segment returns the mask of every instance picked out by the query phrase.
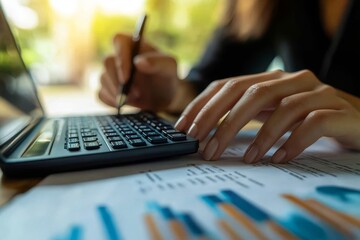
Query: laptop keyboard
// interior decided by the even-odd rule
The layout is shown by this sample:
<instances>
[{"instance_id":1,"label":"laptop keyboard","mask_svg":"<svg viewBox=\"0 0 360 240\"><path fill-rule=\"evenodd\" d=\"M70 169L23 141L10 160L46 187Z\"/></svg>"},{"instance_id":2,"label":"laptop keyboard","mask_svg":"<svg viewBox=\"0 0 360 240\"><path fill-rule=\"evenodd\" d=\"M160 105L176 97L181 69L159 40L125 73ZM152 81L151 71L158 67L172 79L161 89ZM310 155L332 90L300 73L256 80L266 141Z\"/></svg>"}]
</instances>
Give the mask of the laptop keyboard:
<instances>
[{"instance_id":1,"label":"laptop keyboard","mask_svg":"<svg viewBox=\"0 0 360 240\"><path fill-rule=\"evenodd\" d=\"M71 152L76 152L82 149L89 151L101 148L101 143L100 138L105 139L106 144L113 150L125 150L125 149L141 147L177 142L186 141L187 137L185 134L174 129L172 125L164 121L151 113L144 112L144 113L124 115L120 116L100 116L92 118L86 117L68 118L67 127L64 148Z\"/></svg>"}]
</instances>

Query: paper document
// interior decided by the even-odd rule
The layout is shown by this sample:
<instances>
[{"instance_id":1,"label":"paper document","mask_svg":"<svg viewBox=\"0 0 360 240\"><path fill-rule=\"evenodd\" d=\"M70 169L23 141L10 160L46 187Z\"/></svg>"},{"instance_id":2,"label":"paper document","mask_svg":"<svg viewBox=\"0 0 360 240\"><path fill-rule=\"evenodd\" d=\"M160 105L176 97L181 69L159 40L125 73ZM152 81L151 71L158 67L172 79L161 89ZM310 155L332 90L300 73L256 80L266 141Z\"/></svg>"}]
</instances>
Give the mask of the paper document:
<instances>
[{"instance_id":1,"label":"paper document","mask_svg":"<svg viewBox=\"0 0 360 240\"><path fill-rule=\"evenodd\" d=\"M208 162L201 160L197 154L187 156L166 161L90 171L52 175L30 191L16 198L0 210L0 227L1 239L71 240L104 239L114 240L121 239L310 239L360 239L360 154L341 150L334 142L326 138L321 139L290 164L271 164L265 158L263 162L255 164L242 164L241 157L254 136L254 132L241 133L236 141L224 153L221 160ZM269 154L276 150L272 149Z\"/></svg>"}]
</instances>

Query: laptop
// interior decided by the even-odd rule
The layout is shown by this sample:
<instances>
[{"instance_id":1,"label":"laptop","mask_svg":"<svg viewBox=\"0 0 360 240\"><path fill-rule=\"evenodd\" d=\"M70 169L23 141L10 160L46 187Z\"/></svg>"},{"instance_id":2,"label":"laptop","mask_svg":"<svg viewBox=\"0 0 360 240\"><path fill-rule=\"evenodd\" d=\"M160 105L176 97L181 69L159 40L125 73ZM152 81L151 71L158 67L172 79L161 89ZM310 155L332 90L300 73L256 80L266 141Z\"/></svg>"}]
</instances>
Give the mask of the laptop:
<instances>
[{"instance_id":1,"label":"laptop","mask_svg":"<svg viewBox=\"0 0 360 240\"><path fill-rule=\"evenodd\" d=\"M153 113L140 111L132 114L116 115L72 116L53 118L47 117L38 98L35 82L21 57L20 51L3 10L0 4L0 167L6 177L25 177L44 176L52 173L106 167L122 164L128 164L161 159L197 152L198 146L198 141L175 129L171 123Z\"/></svg>"}]
</instances>

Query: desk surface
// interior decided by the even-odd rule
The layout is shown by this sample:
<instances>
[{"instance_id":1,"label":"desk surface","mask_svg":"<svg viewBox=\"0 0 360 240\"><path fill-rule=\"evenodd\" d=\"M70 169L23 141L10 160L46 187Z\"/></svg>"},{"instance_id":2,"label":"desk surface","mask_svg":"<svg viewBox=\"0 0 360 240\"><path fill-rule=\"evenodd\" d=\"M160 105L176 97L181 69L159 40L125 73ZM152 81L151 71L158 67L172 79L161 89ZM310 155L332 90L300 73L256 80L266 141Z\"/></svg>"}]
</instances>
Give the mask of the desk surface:
<instances>
[{"instance_id":1,"label":"desk surface","mask_svg":"<svg viewBox=\"0 0 360 240\"><path fill-rule=\"evenodd\" d=\"M72 114L78 112L88 113L93 109L98 112L105 111L109 111L109 109L97 100L95 92L90 90L75 86L49 86L47 87L39 87L38 92L44 109L49 116ZM4 205L8 201L17 194L26 191L41 181L41 179L12 180L5 179L0 169L0 176L1 180L0 189L0 206ZM61 105L61 107L57 106Z\"/></svg>"},{"instance_id":2,"label":"desk surface","mask_svg":"<svg viewBox=\"0 0 360 240\"><path fill-rule=\"evenodd\" d=\"M56 116L76 114L83 113L81 114L96 113L108 113L114 111L100 102L97 98L96 90L94 89L71 85L64 85L60 86L53 86L39 87L38 91L40 100L41 100L43 107L48 116ZM11 180L4 178L0 169L0 176L1 180L0 189L0 206L4 205L8 201L17 194L26 191L41 181L42 179Z\"/></svg>"},{"instance_id":3,"label":"desk surface","mask_svg":"<svg viewBox=\"0 0 360 240\"><path fill-rule=\"evenodd\" d=\"M53 116L60 115L77 114L81 113L85 114L90 113L108 113L114 110L107 107L98 101L94 92L87 89L83 89L75 86L62 86L60 87L43 87L39 89L40 98L44 104L43 106L48 115ZM12 199L17 194L25 192L37 184L42 180L41 178L29 179L5 179L0 169L0 176L1 180L0 187L0 207L2 206ZM248 129L259 128L259 123L255 122L251 122L244 128ZM133 111L131 107L126 111ZM60 103L62 107L57 107Z\"/></svg>"}]
</instances>

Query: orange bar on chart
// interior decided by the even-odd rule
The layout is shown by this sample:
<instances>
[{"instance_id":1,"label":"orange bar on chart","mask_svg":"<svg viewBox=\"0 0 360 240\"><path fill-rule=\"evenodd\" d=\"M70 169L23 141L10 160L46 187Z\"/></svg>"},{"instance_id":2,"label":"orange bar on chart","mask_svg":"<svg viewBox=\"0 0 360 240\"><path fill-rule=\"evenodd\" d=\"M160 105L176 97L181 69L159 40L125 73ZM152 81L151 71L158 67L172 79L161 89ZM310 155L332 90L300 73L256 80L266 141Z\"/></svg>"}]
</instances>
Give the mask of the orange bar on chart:
<instances>
[{"instance_id":1,"label":"orange bar on chart","mask_svg":"<svg viewBox=\"0 0 360 240\"><path fill-rule=\"evenodd\" d=\"M231 240L240 240L242 239L231 226L231 225L224 220L223 219L219 219L217 223L219 226Z\"/></svg>"},{"instance_id":2,"label":"orange bar on chart","mask_svg":"<svg viewBox=\"0 0 360 240\"><path fill-rule=\"evenodd\" d=\"M287 230L285 229L277 223L273 221L267 221L266 223L268 227L280 237L285 240L294 240L298 239L297 237Z\"/></svg>"},{"instance_id":3,"label":"orange bar on chart","mask_svg":"<svg viewBox=\"0 0 360 240\"><path fill-rule=\"evenodd\" d=\"M177 220L168 220L168 224L176 239L180 240L187 239L187 234L186 230L181 222Z\"/></svg>"},{"instance_id":4,"label":"orange bar on chart","mask_svg":"<svg viewBox=\"0 0 360 240\"><path fill-rule=\"evenodd\" d=\"M145 223L150 235L150 238L153 240L161 240L164 238L161 235L161 234L152 215L150 214L146 214L145 213L144 218Z\"/></svg>"},{"instance_id":5,"label":"orange bar on chart","mask_svg":"<svg viewBox=\"0 0 360 240\"><path fill-rule=\"evenodd\" d=\"M256 224L250 219L245 215L239 211L233 206L227 203L219 203L218 206L223 212L235 220L239 225L243 226L251 233L259 239L264 240L268 239L267 238L258 228Z\"/></svg>"},{"instance_id":6,"label":"orange bar on chart","mask_svg":"<svg viewBox=\"0 0 360 240\"><path fill-rule=\"evenodd\" d=\"M360 219L342 212L337 211L328 207L320 202L314 199L307 199L309 200L305 200L315 207L323 211L327 211L331 214L340 219L341 219L349 224L350 224L357 227L358 228L360 228Z\"/></svg>"},{"instance_id":7,"label":"orange bar on chart","mask_svg":"<svg viewBox=\"0 0 360 240\"><path fill-rule=\"evenodd\" d=\"M298 206L304 209L310 213L314 215L320 219L326 222L332 226L340 232L344 234L348 237L350 238L354 237L349 228L344 222L338 219L334 218L329 214L325 211L323 211L313 206L307 202L295 196L287 194L284 194L283 197Z\"/></svg>"}]
</instances>

